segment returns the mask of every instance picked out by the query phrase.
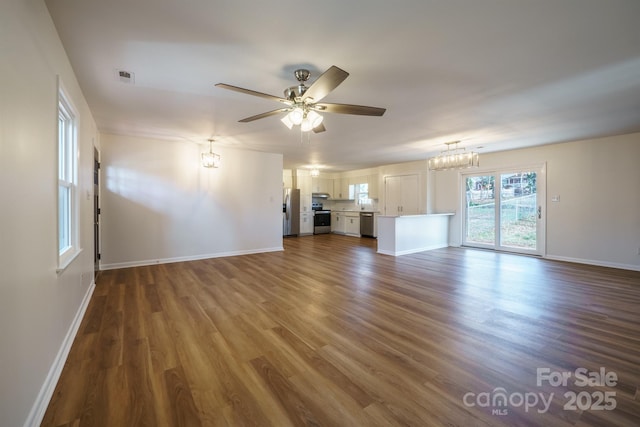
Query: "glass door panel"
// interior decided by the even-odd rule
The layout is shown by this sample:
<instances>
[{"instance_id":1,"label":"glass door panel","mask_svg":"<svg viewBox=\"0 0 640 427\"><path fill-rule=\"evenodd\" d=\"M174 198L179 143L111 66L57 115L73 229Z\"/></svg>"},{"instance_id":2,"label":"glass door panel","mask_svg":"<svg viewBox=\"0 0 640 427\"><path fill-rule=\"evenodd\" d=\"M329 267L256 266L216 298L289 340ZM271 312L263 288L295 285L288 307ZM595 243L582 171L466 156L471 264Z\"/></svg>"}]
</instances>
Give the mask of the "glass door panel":
<instances>
[{"instance_id":1,"label":"glass door panel","mask_svg":"<svg viewBox=\"0 0 640 427\"><path fill-rule=\"evenodd\" d=\"M465 220L465 230L463 244L468 245L484 247L494 247L496 242L496 222L495 189L495 175L470 175L465 177L466 193Z\"/></svg>"},{"instance_id":2,"label":"glass door panel","mask_svg":"<svg viewBox=\"0 0 640 427\"><path fill-rule=\"evenodd\" d=\"M501 189L500 194L500 246L505 249L511 249L531 251L537 251L537 246L538 214L537 209L538 205L537 198L537 173L533 171L509 173L500 174Z\"/></svg>"}]
</instances>

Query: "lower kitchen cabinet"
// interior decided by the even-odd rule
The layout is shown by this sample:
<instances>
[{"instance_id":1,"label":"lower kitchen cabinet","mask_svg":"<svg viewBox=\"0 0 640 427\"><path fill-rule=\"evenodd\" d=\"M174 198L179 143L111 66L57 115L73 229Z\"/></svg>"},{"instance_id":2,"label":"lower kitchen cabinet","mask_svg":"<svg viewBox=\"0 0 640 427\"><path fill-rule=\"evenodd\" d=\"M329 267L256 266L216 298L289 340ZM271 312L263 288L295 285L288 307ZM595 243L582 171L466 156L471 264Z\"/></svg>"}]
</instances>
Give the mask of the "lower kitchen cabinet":
<instances>
[{"instance_id":1,"label":"lower kitchen cabinet","mask_svg":"<svg viewBox=\"0 0 640 427\"><path fill-rule=\"evenodd\" d=\"M346 225L345 220L346 218L344 213L332 212L331 224L331 228L332 232L340 234L346 234Z\"/></svg>"},{"instance_id":2,"label":"lower kitchen cabinet","mask_svg":"<svg viewBox=\"0 0 640 427\"><path fill-rule=\"evenodd\" d=\"M353 236L360 236L360 219L359 214L351 215L347 214L345 217L345 234Z\"/></svg>"},{"instance_id":3,"label":"lower kitchen cabinet","mask_svg":"<svg viewBox=\"0 0 640 427\"><path fill-rule=\"evenodd\" d=\"M313 234L314 230L313 212L300 212L300 234L302 235L309 234Z\"/></svg>"}]
</instances>

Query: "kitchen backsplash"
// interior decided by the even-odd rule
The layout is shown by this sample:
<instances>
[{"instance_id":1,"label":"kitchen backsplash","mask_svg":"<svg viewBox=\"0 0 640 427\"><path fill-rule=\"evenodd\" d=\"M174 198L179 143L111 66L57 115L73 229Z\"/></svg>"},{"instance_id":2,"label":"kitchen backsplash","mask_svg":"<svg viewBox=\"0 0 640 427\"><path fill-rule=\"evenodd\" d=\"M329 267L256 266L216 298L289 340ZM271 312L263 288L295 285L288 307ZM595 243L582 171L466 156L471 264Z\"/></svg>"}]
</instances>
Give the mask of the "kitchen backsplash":
<instances>
[{"instance_id":1,"label":"kitchen backsplash","mask_svg":"<svg viewBox=\"0 0 640 427\"><path fill-rule=\"evenodd\" d=\"M358 204L353 200L323 200L323 208L338 211L358 210L371 211L378 211L378 201L372 199L370 203Z\"/></svg>"}]
</instances>

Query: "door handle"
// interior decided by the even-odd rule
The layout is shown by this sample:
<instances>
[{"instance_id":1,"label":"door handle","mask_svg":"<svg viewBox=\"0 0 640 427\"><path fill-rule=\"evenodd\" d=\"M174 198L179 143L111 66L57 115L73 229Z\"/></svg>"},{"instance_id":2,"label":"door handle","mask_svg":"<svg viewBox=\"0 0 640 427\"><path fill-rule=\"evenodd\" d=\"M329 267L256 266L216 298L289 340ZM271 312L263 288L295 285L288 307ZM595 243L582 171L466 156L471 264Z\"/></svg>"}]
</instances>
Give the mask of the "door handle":
<instances>
[{"instance_id":1,"label":"door handle","mask_svg":"<svg viewBox=\"0 0 640 427\"><path fill-rule=\"evenodd\" d=\"M543 218L542 217L542 210L541 206L538 206L537 211L538 220L539 219Z\"/></svg>"}]
</instances>

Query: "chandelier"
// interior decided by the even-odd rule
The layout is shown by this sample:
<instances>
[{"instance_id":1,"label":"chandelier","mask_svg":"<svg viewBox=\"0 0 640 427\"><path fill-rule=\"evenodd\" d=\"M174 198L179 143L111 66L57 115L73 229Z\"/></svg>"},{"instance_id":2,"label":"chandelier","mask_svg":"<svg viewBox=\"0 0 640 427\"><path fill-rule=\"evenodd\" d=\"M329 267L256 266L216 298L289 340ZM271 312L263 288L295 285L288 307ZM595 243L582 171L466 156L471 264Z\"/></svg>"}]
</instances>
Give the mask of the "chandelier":
<instances>
[{"instance_id":1,"label":"chandelier","mask_svg":"<svg viewBox=\"0 0 640 427\"><path fill-rule=\"evenodd\" d=\"M201 156L202 166L206 168L218 168L220 164L221 156L218 154L212 152L212 145L213 139L209 139L209 153L202 153Z\"/></svg>"},{"instance_id":2,"label":"chandelier","mask_svg":"<svg viewBox=\"0 0 640 427\"><path fill-rule=\"evenodd\" d=\"M461 169L475 167L479 167L479 153L471 151L467 152L464 148L458 148L458 143L461 141L446 142L447 149L441 152L439 155L428 160L428 166L429 170L439 171L453 169ZM451 148L452 144L455 147Z\"/></svg>"}]
</instances>

